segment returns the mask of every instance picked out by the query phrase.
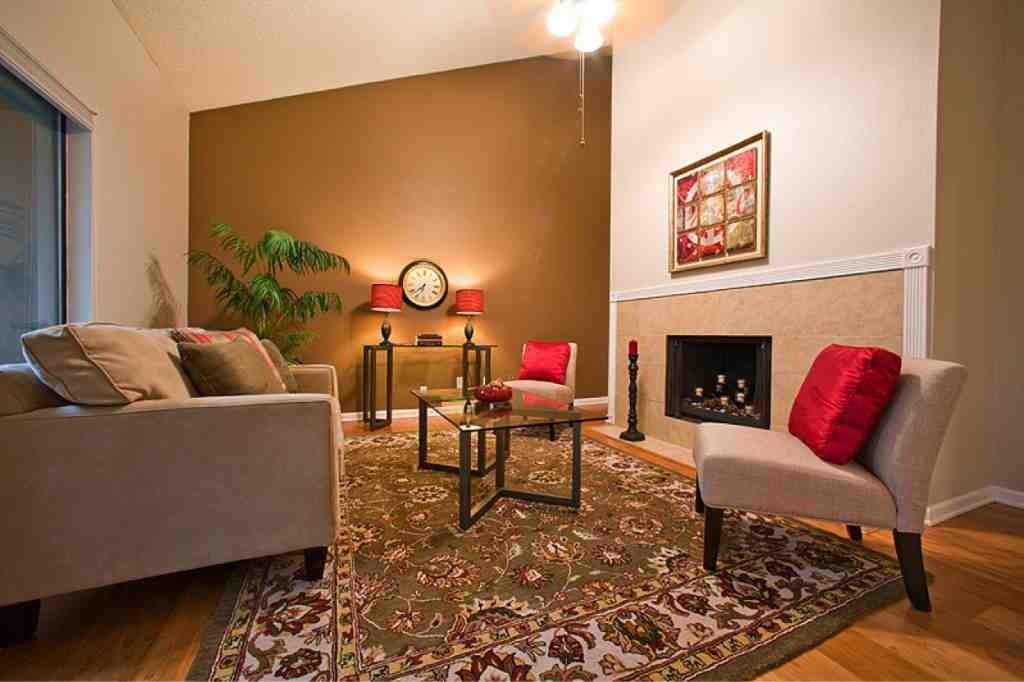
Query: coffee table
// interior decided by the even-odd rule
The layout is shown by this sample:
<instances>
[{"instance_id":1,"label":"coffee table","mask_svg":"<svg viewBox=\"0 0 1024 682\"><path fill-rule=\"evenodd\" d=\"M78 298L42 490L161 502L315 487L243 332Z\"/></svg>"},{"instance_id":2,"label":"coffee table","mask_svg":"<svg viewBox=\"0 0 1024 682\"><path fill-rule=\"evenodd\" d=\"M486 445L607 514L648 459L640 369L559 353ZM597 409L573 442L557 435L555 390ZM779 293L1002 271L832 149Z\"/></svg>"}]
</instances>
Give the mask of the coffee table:
<instances>
[{"instance_id":1,"label":"coffee table","mask_svg":"<svg viewBox=\"0 0 1024 682\"><path fill-rule=\"evenodd\" d=\"M459 474L459 526L464 530L472 527L500 498L511 498L579 509L581 492L581 426L584 421L604 421L608 415L603 411L580 411L539 395L515 389L510 403L489 404L476 401L471 390L440 389L421 391L412 389L411 394L417 399L419 419L418 468ZM505 465L511 450L511 435L513 430L537 426L548 427L565 424L572 427L572 456L571 495L564 497L508 488L505 484ZM459 431L459 466L428 461L427 432L428 409L442 417ZM470 475L482 476L491 471L495 471L495 491L477 505L471 505ZM486 461L488 432L494 432L496 441L494 463L488 468ZM477 434L476 468L471 463L472 437ZM462 409L454 412L443 408L460 405Z\"/></svg>"}]
</instances>

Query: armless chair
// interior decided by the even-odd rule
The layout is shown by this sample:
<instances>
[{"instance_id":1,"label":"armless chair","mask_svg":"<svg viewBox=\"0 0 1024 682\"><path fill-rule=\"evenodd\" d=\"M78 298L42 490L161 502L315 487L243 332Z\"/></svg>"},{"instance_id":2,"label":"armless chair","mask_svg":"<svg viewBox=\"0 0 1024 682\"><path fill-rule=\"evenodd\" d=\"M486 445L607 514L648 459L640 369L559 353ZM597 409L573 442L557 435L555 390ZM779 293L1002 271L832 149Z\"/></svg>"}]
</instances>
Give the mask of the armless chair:
<instances>
[{"instance_id":1,"label":"armless chair","mask_svg":"<svg viewBox=\"0 0 1024 682\"><path fill-rule=\"evenodd\" d=\"M565 383L561 384L552 382L532 380L513 380L504 382L508 387L539 395L557 402L565 403L566 407L571 408L575 400L576 366L578 347L576 343L569 342L570 353L566 368ZM556 437L554 424L549 429L549 437L553 442ZM524 344L522 350L523 355L526 351L526 345Z\"/></svg>"},{"instance_id":2,"label":"armless chair","mask_svg":"<svg viewBox=\"0 0 1024 682\"><path fill-rule=\"evenodd\" d=\"M725 508L789 516L800 516L845 523L851 540L861 540L861 525L892 529L905 587L913 607L921 611L931 611L921 546L929 489L936 459L967 373L962 365L931 360L907 359L903 363L899 386L873 434L856 459L844 465L831 464L818 458L803 442L786 432L717 424L702 424L698 427L693 454L698 475L696 510L705 514L704 569L715 571Z\"/></svg>"}]
</instances>

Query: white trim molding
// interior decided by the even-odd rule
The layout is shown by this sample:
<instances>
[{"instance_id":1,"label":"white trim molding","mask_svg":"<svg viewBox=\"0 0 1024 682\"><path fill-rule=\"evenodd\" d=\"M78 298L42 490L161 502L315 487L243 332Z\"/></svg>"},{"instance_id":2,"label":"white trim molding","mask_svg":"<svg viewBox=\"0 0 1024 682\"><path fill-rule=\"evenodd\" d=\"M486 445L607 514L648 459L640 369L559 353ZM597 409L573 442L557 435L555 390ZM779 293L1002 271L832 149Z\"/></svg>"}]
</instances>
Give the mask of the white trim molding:
<instances>
[{"instance_id":1,"label":"white trim molding","mask_svg":"<svg viewBox=\"0 0 1024 682\"><path fill-rule=\"evenodd\" d=\"M927 526L934 526L955 517L992 503L999 503L1018 508L1024 508L1024 491L1019 491L999 486L987 486L927 507L925 522Z\"/></svg>"},{"instance_id":2,"label":"white trim molding","mask_svg":"<svg viewBox=\"0 0 1024 682\"><path fill-rule=\"evenodd\" d=\"M611 292L610 302L618 302L768 285L887 271L926 268L931 268L931 246L924 245L906 249L870 255L823 261L794 266L786 266L692 280L680 278L664 285Z\"/></svg>"},{"instance_id":3,"label":"white trim molding","mask_svg":"<svg viewBox=\"0 0 1024 682\"><path fill-rule=\"evenodd\" d=\"M610 292L609 329L609 376L608 381L609 419L613 421L616 392L615 382L617 322L617 304L622 302L811 280L898 270L904 271L903 332L903 356L908 357L928 357L931 351L933 248L930 244L871 255L824 261L802 265L771 268L692 280L681 278L660 286Z\"/></svg>"},{"instance_id":4,"label":"white trim molding","mask_svg":"<svg viewBox=\"0 0 1024 682\"><path fill-rule=\"evenodd\" d=\"M0 63L28 84L67 116L85 129L92 130L94 126L93 119L96 113L73 94L8 33L0 27Z\"/></svg>"}]
</instances>

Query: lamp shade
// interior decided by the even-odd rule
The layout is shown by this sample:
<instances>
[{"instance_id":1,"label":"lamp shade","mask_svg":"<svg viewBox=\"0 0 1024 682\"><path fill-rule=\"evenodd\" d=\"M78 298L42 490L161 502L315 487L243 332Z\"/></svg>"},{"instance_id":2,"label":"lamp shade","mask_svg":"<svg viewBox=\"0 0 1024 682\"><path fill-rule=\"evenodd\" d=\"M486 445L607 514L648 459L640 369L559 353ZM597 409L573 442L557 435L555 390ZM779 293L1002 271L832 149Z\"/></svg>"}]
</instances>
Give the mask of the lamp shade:
<instances>
[{"instance_id":1,"label":"lamp shade","mask_svg":"<svg viewBox=\"0 0 1024 682\"><path fill-rule=\"evenodd\" d=\"M391 284L378 283L371 285L371 297L370 306L372 310L380 312L397 312L401 310L402 304L402 290L399 285Z\"/></svg>"},{"instance_id":2,"label":"lamp shade","mask_svg":"<svg viewBox=\"0 0 1024 682\"><path fill-rule=\"evenodd\" d=\"M481 315L484 311L484 294L483 290L477 289L463 289L456 291L455 308L456 313L462 315Z\"/></svg>"}]
</instances>

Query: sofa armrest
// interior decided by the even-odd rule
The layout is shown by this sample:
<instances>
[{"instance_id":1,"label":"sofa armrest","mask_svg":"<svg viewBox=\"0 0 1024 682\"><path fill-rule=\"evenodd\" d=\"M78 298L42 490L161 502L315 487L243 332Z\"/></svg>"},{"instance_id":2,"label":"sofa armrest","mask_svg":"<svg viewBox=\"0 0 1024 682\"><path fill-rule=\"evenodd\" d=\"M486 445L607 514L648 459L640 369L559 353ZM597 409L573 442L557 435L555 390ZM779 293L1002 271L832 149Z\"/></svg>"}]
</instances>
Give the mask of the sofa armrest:
<instances>
[{"instance_id":1,"label":"sofa armrest","mask_svg":"<svg viewBox=\"0 0 1024 682\"><path fill-rule=\"evenodd\" d=\"M297 382L302 393L325 393L339 400L339 394L337 374L334 366L325 364L311 364L309 365L293 365L290 369Z\"/></svg>"},{"instance_id":2,"label":"sofa armrest","mask_svg":"<svg viewBox=\"0 0 1024 682\"><path fill-rule=\"evenodd\" d=\"M339 483L337 402L328 395L281 394L181 400L142 401L119 407L65 406L0 418L0 539L16 550L17 560L9 562L0 585L0 605L202 566L332 544L337 532Z\"/></svg>"}]
</instances>

